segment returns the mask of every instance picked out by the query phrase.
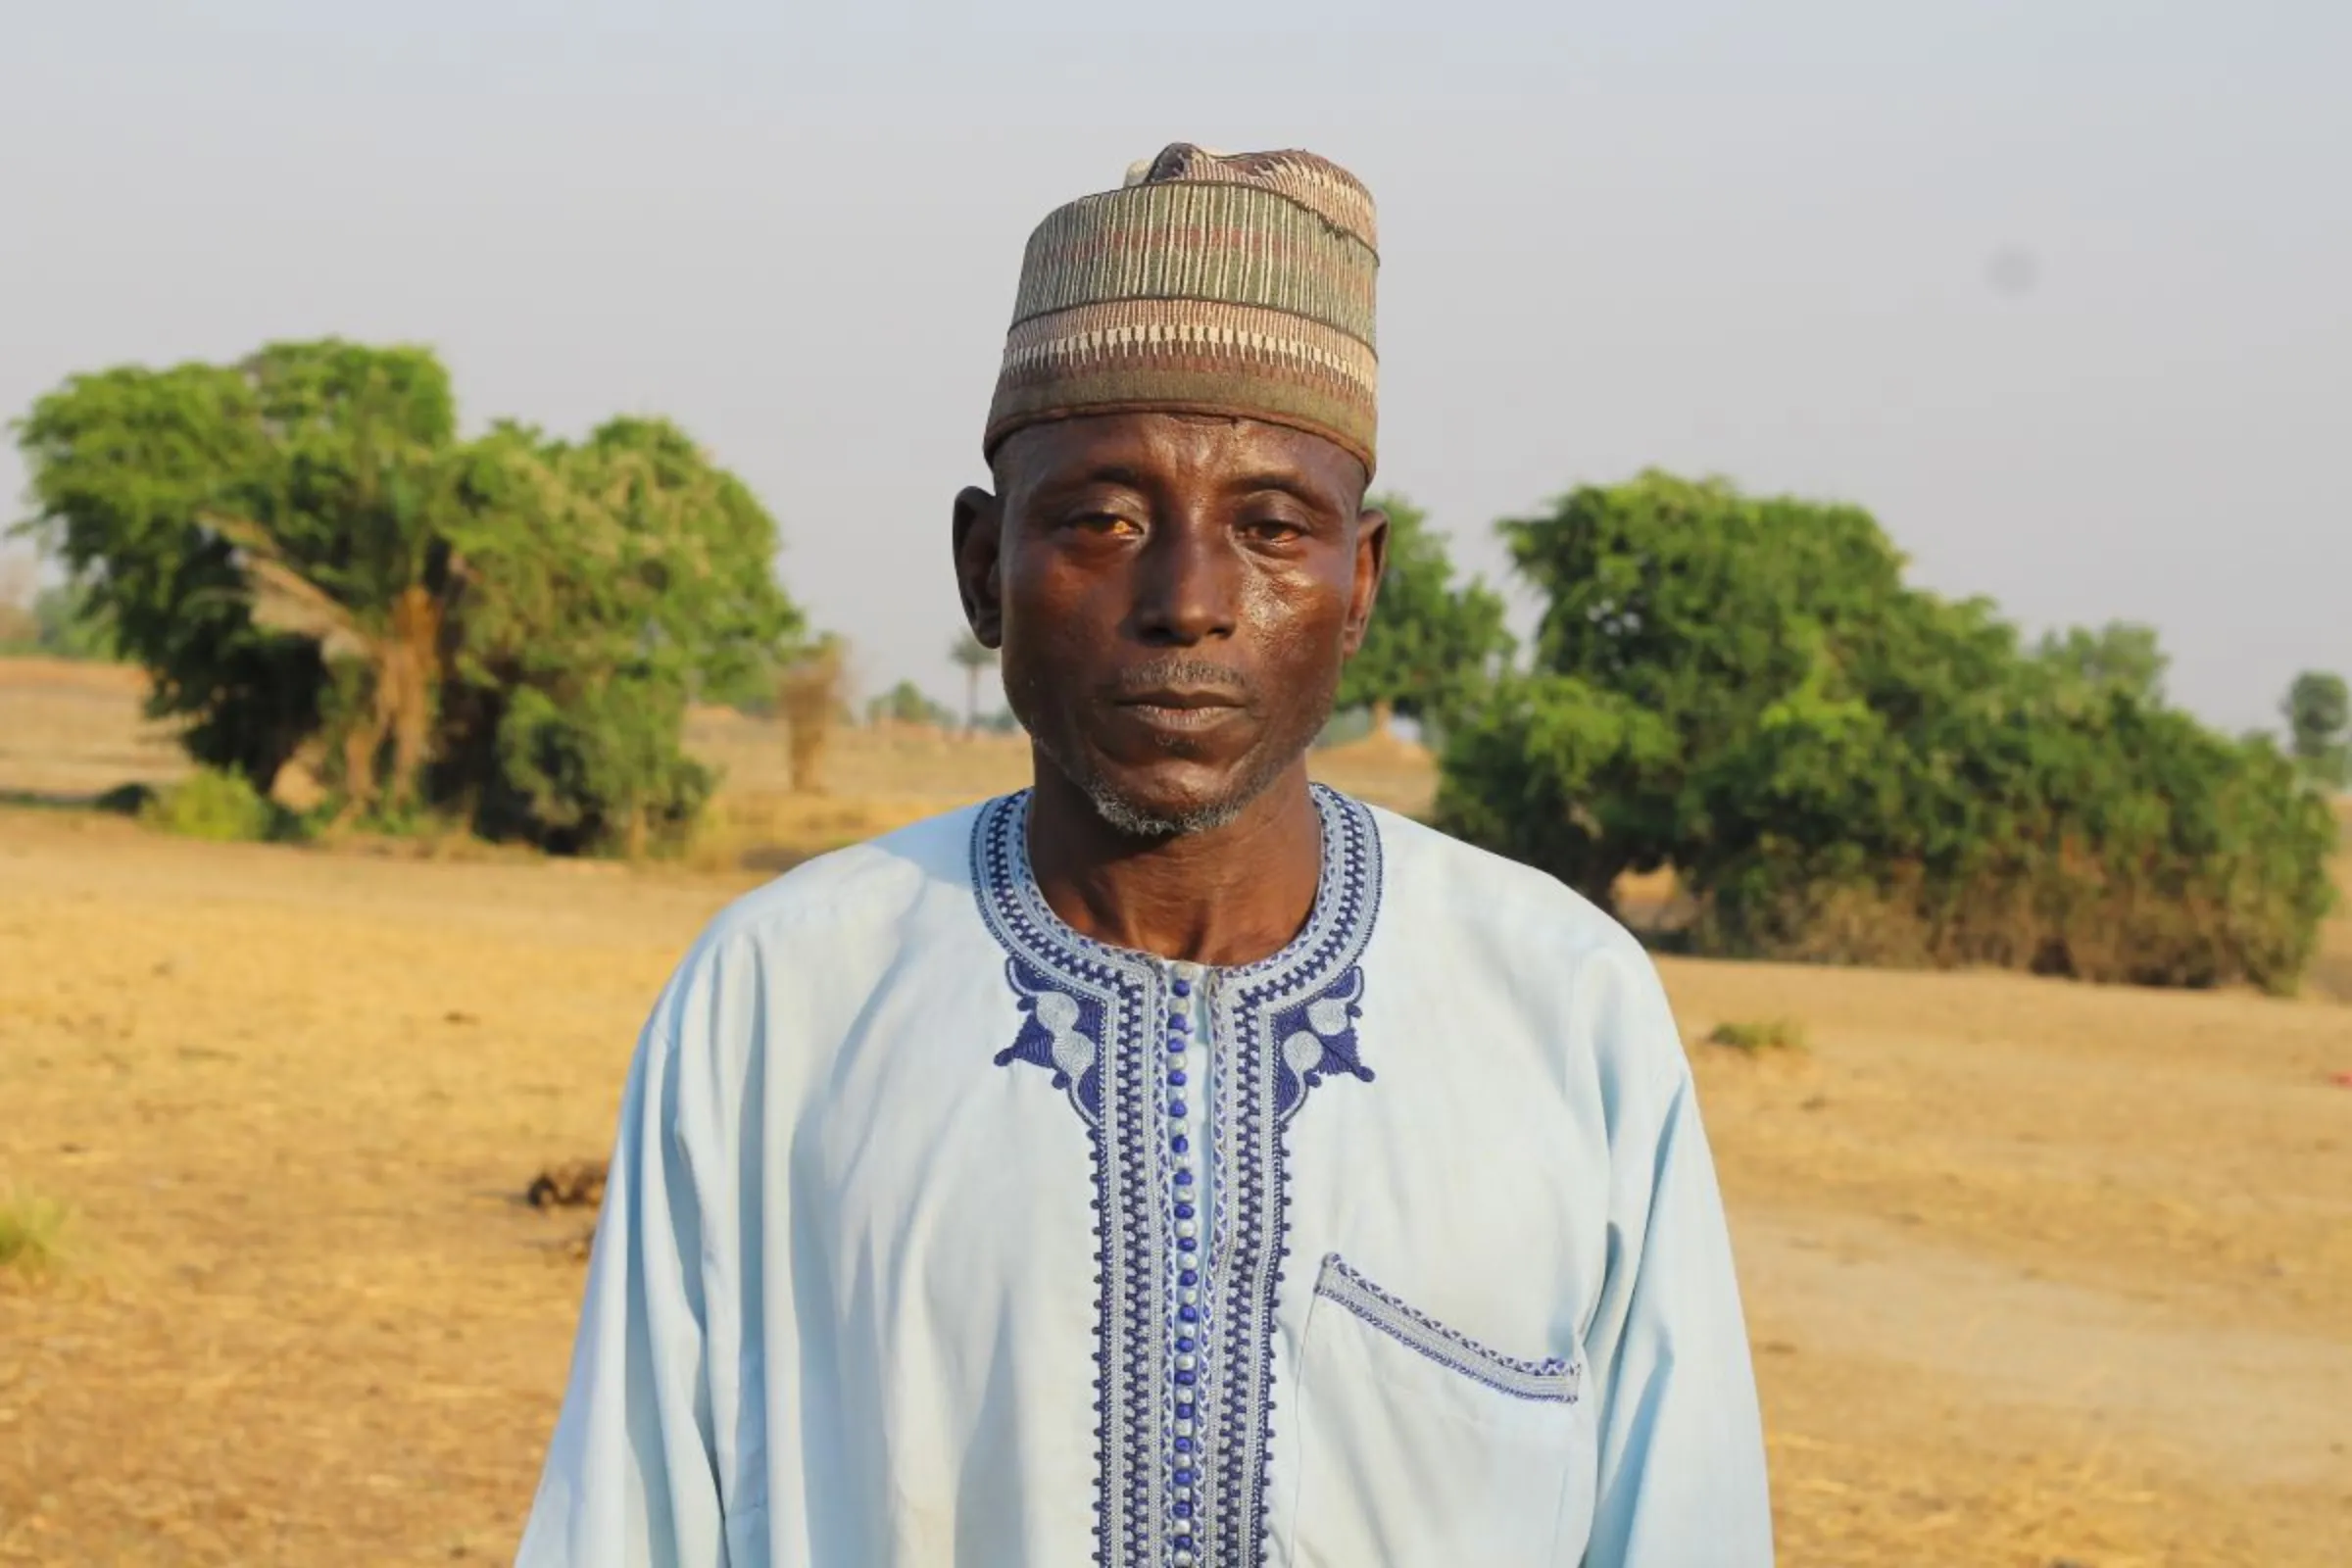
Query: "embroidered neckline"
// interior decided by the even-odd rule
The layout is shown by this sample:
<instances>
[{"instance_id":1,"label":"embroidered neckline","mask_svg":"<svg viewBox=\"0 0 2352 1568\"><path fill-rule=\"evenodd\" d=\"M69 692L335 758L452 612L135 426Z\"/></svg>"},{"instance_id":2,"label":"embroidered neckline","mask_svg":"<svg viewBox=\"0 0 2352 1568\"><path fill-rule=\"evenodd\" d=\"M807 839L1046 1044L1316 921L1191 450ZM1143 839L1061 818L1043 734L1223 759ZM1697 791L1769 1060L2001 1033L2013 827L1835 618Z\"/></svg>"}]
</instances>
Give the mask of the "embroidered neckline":
<instances>
[{"instance_id":1,"label":"embroidered neckline","mask_svg":"<svg viewBox=\"0 0 2352 1568\"><path fill-rule=\"evenodd\" d=\"M1315 903L1299 935L1268 958L1230 968L1180 964L1084 937L1049 907L1027 855L1028 791L990 802L975 820L972 845L974 890L984 921L1004 952L1021 1026L994 1060L1045 1069L1087 1125L1093 1157L1098 1253L1096 1560L1109 1568L1186 1568L1197 1563L1254 1565L1264 1561L1276 1307L1288 1250L1285 1129L1315 1088L1338 1075L1372 1082L1354 1037L1366 986L1358 963L1376 921L1383 873L1377 822L1362 805L1316 785L1323 853ZM1168 1050L1191 1027L1173 1022L1198 988L1207 1026L1208 1082L1193 1086ZM1195 1150L1167 1124L1200 1090L1207 1090L1208 1150ZM1194 1211L1196 1167L1212 1160L1208 1214Z\"/></svg>"},{"instance_id":2,"label":"embroidered neckline","mask_svg":"<svg viewBox=\"0 0 2352 1568\"><path fill-rule=\"evenodd\" d=\"M1268 956L1241 965L1193 964L1188 967L1220 985L1246 984L1310 963L1318 948L1337 934L1333 928L1348 914L1349 867L1347 815L1364 808L1324 785L1310 787L1317 810L1322 851L1316 895L1304 925L1289 942ZM1150 954L1105 943L1078 931L1053 909L1035 876L1028 843L1028 822L1035 792L1024 789L986 807L979 830L986 831L990 814L999 815L1008 891L1020 906L1020 924L1043 941L1122 969L1167 969L1175 962ZM1361 826L1372 833L1368 819Z\"/></svg>"}]
</instances>

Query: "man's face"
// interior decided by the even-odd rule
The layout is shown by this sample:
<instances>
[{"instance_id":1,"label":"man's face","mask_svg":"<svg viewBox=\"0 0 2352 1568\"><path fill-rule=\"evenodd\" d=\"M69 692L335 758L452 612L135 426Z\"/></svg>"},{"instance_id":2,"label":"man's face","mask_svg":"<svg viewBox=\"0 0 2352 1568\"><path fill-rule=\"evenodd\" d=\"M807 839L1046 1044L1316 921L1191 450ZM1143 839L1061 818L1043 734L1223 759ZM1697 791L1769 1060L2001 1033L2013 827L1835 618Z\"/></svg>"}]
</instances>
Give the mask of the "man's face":
<instances>
[{"instance_id":1,"label":"man's face","mask_svg":"<svg viewBox=\"0 0 2352 1568\"><path fill-rule=\"evenodd\" d=\"M997 496L969 490L956 502L956 561L966 610L979 640L1001 648L1007 699L1045 758L1090 797L1110 825L1142 839L1204 830L1228 822L1297 761L1328 717L1342 667L1362 640L1385 556L1385 518L1360 509L1365 473L1355 459L1326 440L1260 421L1136 413L1057 420L1015 433L996 457Z\"/></svg>"}]
</instances>

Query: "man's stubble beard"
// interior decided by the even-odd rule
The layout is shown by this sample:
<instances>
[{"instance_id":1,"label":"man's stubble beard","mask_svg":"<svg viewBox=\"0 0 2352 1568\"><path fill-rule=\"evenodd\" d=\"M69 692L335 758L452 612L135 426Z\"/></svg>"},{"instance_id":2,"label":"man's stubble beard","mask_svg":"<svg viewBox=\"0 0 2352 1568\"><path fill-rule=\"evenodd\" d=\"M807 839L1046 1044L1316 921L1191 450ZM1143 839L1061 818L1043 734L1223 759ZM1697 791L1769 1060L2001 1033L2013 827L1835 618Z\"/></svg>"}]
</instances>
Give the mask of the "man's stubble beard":
<instances>
[{"instance_id":1,"label":"man's stubble beard","mask_svg":"<svg viewBox=\"0 0 2352 1568\"><path fill-rule=\"evenodd\" d=\"M1037 753L1086 797L1102 821L1125 838L1150 843L1212 831L1228 826L1275 786L1306 750L1328 719L1337 689L1336 673L1317 710L1324 715L1294 743L1264 745L1251 757L1234 788L1219 798L1174 811L1156 808L1122 792L1080 740L1063 745L1060 737L1033 727L1030 735Z\"/></svg>"},{"instance_id":2,"label":"man's stubble beard","mask_svg":"<svg viewBox=\"0 0 2352 1568\"><path fill-rule=\"evenodd\" d=\"M1049 760L1086 795L1099 816L1120 836L1147 843L1213 831L1229 825L1269 790L1289 767L1289 760L1276 758L1258 760L1236 790L1217 801L1203 803L1173 814L1161 814L1122 794L1100 770L1083 765L1075 770L1061 759L1049 753Z\"/></svg>"}]
</instances>

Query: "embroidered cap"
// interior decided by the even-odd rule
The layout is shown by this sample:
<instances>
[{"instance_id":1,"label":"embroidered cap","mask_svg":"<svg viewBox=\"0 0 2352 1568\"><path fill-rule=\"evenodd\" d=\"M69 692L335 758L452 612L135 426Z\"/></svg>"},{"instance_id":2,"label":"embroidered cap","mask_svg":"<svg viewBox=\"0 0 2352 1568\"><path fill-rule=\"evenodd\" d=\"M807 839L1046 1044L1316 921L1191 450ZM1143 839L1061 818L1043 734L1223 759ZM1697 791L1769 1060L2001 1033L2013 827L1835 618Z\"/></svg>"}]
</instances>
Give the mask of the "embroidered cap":
<instances>
[{"instance_id":1,"label":"embroidered cap","mask_svg":"<svg viewBox=\"0 0 2352 1568\"><path fill-rule=\"evenodd\" d=\"M1303 150L1226 155L1179 142L1131 170L1121 189L1081 198L1049 215L1028 240L1012 321L983 440L988 458L1017 429L1065 416L1140 411L1211 414L1267 420L1322 436L1375 466L1377 367L1374 324L1377 243L1374 203L1357 178L1329 161Z\"/></svg>"}]
</instances>

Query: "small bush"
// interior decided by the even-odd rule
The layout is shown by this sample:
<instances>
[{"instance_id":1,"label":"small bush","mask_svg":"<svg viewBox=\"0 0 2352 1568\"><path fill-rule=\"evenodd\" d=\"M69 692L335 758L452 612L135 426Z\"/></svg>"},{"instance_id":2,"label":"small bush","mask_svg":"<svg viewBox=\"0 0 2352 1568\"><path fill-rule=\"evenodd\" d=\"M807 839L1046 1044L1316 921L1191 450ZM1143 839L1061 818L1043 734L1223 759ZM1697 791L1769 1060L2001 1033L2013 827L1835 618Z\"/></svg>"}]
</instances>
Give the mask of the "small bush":
<instances>
[{"instance_id":1,"label":"small bush","mask_svg":"<svg viewBox=\"0 0 2352 1568\"><path fill-rule=\"evenodd\" d=\"M1805 1030L1799 1021L1784 1017L1751 1021L1726 1021L1718 1024L1708 1035L1709 1043L1755 1055L1770 1052L1803 1052L1806 1048Z\"/></svg>"},{"instance_id":2,"label":"small bush","mask_svg":"<svg viewBox=\"0 0 2352 1568\"><path fill-rule=\"evenodd\" d=\"M64 1205L28 1193L14 1190L0 1197L0 1271L10 1272L35 1280L53 1274L62 1265L68 1215Z\"/></svg>"},{"instance_id":3,"label":"small bush","mask_svg":"<svg viewBox=\"0 0 2352 1568\"><path fill-rule=\"evenodd\" d=\"M164 790L139 810L140 819L155 828L177 835L217 842L257 841L279 836L284 814L241 774L206 767Z\"/></svg>"}]
</instances>

